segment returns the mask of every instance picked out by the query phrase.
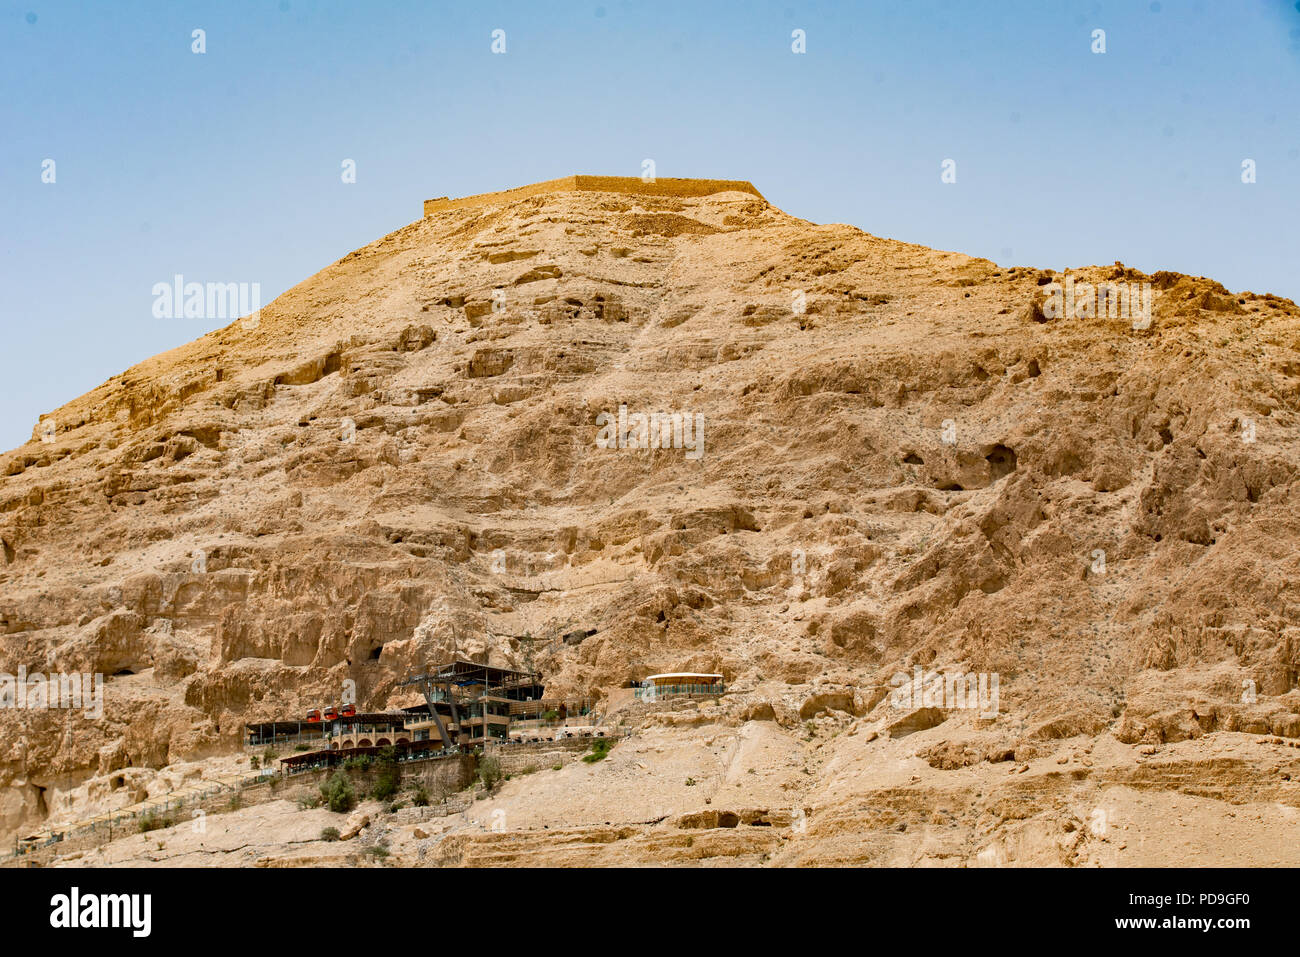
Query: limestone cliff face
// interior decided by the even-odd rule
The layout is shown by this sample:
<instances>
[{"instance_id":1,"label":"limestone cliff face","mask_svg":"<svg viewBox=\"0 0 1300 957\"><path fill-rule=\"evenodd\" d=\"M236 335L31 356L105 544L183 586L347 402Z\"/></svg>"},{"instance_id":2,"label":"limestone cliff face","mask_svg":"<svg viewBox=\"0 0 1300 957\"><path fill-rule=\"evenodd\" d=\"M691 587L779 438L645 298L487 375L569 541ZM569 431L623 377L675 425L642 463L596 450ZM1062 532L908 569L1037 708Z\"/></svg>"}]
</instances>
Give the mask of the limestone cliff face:
<instances>
[{"instance_id":1,"label":"limestone cliff face","mask_svg":"<svg viewBox=\"0 0 1300 957\"><path fill-rule=\"evenodd\" d=\"M656 670L722 671L738 718L772 718L789 727L829 709L864 716L880 706L891 675L914 667L998 673L1007 740L1048 740L1109 729L1122 741L1179 741L1221 728L1300 736L1300 526L1296 482L1300 315L1293 303L1167 272L1148 277L1120 265L1070 271L1077 280L1152 283L1153 322L1139 331L1125 318L1047 318L1040 308L1048 275L794 219L748 191L682 197L565 190L441 210L346 256L243 321L146 361L50 414L53 431L0 458L0 672L101 672L108 678L101 720L61 711L0 711L0 830L10 836L126 779L120 772L233 751L244 725L336 701L349 678L364 708L400 702L394 682L454 649L499 664L539 667L555 692L602 695ZM638 414L681 413L702 424L703 449L602 447L600 426L624 407L635 439Z\"/></svg>"}]
</instances>

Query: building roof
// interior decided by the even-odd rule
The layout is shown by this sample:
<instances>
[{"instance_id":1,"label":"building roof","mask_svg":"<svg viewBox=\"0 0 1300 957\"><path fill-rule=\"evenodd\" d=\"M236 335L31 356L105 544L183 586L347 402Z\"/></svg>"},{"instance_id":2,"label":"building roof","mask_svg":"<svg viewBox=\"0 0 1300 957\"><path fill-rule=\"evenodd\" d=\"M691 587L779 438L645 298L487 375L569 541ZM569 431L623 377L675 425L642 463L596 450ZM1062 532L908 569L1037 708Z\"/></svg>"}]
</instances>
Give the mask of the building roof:
<instances>
[{"instance_id":1,"label":"building roof","mask_svg":"<svg viewBox=\"0 0 1300 957\"><path fill-rule=\"evenodd\" d=\"M458 685L467 685L481 683L497 687L520 687L532 685L541 685L541 673L524 671L494 666L462 659L455 660L438 666L426 675L415 675L398 684L399 686L417 683L424 679L430 679L436 683L447 682Z\"/></svg>"},{"instance_id":2,"label":"building roof","mask_svg":"<svg viewBox=\"0 0 1300 957\"><path fill-rule=\"evenodd\" d=\"M677 672L675 673L666 673L651 675L644 680L651 681L666 679L703 678L721 680L724 676L720 674L708 673Z\"/></svg>"},{"instance_id":3,"label":"building roof","mask_svg":"<svg viewBox=\"0 0 1300 957\"><path fill-rule=\"evenodd\" d=\"M405 710L398 712L360 712L351 716L342 716L318 721L292 720L283 720L249 723L245 725L246 732L264 735L271 732L285 735L298 734L315 731L323 734L325 729L337 723L350 724L380 724L399 726L416 712L427 712L427 706L422 705L417 709Z\"/></svg>"}]
</instances>

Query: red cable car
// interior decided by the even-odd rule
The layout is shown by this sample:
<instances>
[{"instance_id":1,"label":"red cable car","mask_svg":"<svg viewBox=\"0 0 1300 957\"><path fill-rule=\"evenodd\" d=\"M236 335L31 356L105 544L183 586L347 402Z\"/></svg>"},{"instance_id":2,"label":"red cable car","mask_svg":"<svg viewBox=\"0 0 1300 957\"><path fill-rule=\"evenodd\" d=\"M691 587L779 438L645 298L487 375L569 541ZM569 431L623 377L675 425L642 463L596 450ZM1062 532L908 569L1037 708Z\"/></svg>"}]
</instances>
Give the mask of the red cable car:
<instances>
[{"instance_id":1,"label":"red cable car","mask_svg":"<svg viewBox=\"0 0 1300 957\"><path fill-rule=\"evenodd\" d=\"M332 706L324 710L324 720L329 721L336 720L339 716L338 710Z\"/></svg>"},{"instance_id":2,"label":"red cable car","mask_svg":"<svg viewBox=\"0 0 1300 957\"><path fill-rule=\"evenodd\" d=\"M350 704L347 704L342 707L339 712L339 716L344 717L352 717L356 715L356 710L354 706Z\"/></svg>"},{"instance_id":3,"label":"red cable car","mask_svg":"<svg viewBox=\"0 0 1300 957\"><path fill-rule=\"evenodd\" d=\"M313 709L308 712L306 721L311 722L321 722L321 712L317 709Z\"/></svg>"}]
</instances>

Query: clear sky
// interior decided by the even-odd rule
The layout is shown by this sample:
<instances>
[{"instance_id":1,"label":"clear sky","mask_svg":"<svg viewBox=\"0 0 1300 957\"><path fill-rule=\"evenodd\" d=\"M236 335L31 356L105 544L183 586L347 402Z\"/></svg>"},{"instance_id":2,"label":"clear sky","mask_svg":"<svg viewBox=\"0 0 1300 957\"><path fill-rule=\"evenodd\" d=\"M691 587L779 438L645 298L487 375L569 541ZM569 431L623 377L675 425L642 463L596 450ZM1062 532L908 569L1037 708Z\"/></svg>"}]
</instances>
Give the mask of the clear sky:
<instances>
[{"instance_id":1,"label":"clear sky","mask_svg":"<svg viewBox=\"0 0 1300 957\"><path fill-rule=\"evenodd\" d=\"M273 0L61 2L0 0L0 450L26 442L38 417L144 358L192 339L224 322L154 318L152 287L178 273L199 282L259 282L264 304L337 258L419 217L424 198L495 190L572 173L638 175L648 157L659 175L748 179L784 211L818 222L848 222L872 233L1016 264L1061 268L1120 260L1147 271L1164 268L1217 278L1230 288L1300 297L1300 14L1292 0L990 0L857 2L610 0L491 2ZM940 182L943 160L956 160L957 182ZM1241 183L1244 159L1256 161L1256 183ZM194 29L205 30L206 53L192 53ZM1106 53L1092 53L1095 29L1105 29ZM341 181L346 158L356 162L356 183ZM806 54L791 51L796 28L806 34ZM505 54L491 52L496 29L505 30ZM46 159L55 160L55 183L41 182Z\"/></svg>"}]
</instances>

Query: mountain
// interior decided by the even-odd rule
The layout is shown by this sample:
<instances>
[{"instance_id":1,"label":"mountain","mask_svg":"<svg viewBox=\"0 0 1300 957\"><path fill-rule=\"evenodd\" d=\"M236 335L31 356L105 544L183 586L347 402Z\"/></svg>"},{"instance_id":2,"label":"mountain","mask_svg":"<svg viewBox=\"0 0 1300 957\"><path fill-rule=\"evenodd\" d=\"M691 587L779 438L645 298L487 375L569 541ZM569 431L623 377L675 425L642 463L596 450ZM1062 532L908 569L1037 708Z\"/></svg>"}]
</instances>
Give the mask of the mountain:
<instances>
[{"instance_id":1,"label":"mountain","mask_svg":"<svg viewBox=\"0 0 1300 957\"><path fill-rule=\"evenodd\" d=\"M1118 263L1065 271L1011 267L798 219L773 207L747 182L574 177L486 196L428 202L425 217L353 252L245 318L138 365L44 417L28 443L0 458L0 671L103 673L103 718L62 710L1 710L0 837L8 838L158 794L237 755L245 722L298 717L355 681L359 708L411 703L403 677L454 655L543 672L548 694L594 696L613 712L630 683L662 671L720 672L729 690L714 706L627 714L633 735L562 788L531 775L508 782L502 799L526 826L613 829L597 859L538 837L529 858L559 863L723 857L781 863L1088 863L1267 862L1297 853L1267 836L1300 808L1300 597L1299 309L1290 301L1167 271L1148 275ZM917 672L996 679L996 711L898 698ZM757 808L800 821L799 829L738 828L730 841L683 851L690 828L716 835ZM493 834L464 831L438 845L447 863L493 863ZM1173 841L1169 815L1199 821L1199 850ZM1094 825L1096 813L1132 829L1125 846Z\"/></svg>"}]
</instances>

